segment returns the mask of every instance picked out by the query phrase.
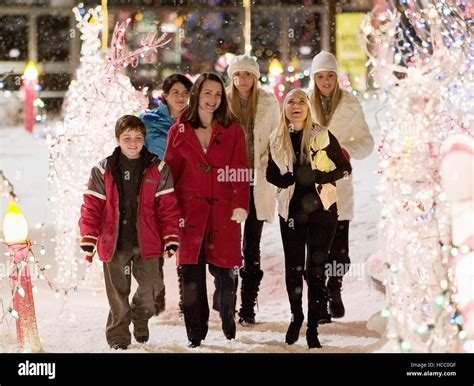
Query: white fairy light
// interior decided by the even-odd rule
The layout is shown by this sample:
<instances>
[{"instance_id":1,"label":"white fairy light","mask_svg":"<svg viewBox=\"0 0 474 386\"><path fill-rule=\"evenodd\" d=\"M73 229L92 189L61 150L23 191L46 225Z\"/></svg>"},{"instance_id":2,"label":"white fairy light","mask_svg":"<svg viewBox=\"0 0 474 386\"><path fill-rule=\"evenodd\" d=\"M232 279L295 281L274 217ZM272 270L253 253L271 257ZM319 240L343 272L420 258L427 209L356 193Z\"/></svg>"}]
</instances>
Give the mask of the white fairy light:
<instances>
[{"instance_id":1,"label":"white fairy light","mask_svg":"<svg viewBox=\"0 0 474 386\"><path fill-rule=\"evenodd\" d=\"M389 324L388 335L398 344L400 351L425 352L461 352L463 343L459 338L462 321L455 298L455 261L450 236L449 202L440 185L440 150L443 143L452 133L469 132L468 128L473 126L474 66L469 64L469 52L472 36L461 15L468 10L450 2L430 0L425 8L417 2L397 3L410 27L400 22L402 15L395 9L388 9L366 16L361 25L362 46L366 49L372 77L389 95L389 114L384 127L380 158L382 218L379 224L382 246L387 268L386 292ZM448 14L440 11L449 8Z\"/></svg>"},{"instance_id":2,"label":"white fairy light","mask_svg":"<svg viewBox=\"0 0 474 386\"><path fill-rule=\"evenodd\" d=\"M135 64L139 56L146 50L155 50L167 43L164 36L152 33L141 42L141 47L131 52L126 52L125 34L129 21L116 25L111 42L110 57L106 60L101 56L99 33L102 28L102 15L100 6L81 15L81 10L74 8L83 43L81 49L81 63L77 71L76 78L71 84L64 106L64 132L52 140L49 147L50 155L51 206L55 216L56 241L55 256L57 267L56 281L68 287L75 287L80 276L78 272L83 255L79 247L79 231L78 222L84 187L87 182L91 168L101 159L112 153L115 143L114 127L117 119L126 114L137 114L148 106L148 98L133 87L128 77L120 73L125 67ZM89 284L94 285L98 283L101 273L97 263L94 276Z\"/></svg>"}]
</instances>

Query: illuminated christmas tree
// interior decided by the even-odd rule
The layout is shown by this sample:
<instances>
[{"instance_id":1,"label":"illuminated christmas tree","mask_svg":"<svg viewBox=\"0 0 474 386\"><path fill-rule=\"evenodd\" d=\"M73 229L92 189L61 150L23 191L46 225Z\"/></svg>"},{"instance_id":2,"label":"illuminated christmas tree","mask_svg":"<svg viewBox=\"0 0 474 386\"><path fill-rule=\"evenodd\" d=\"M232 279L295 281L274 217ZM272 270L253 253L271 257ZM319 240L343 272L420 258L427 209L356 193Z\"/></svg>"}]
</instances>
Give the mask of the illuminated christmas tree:
<instances>
[{"instance_id":1,"label":"illuminated christmas tree","mask_svg":"<svg viewBox=\"0 0 474 386\"><path fill-rule=\"evenodd\" d=\"M98 32L102 29L100 8L85 13L80 9L74 10L83 39L81 64L76 79L71 85L64 112L64 132L55 138L50 145L50 170L51 192L50 201L55 215L56 243L55 257L58 269L56 280L66 293L69 288L76 288L79 279L78 272L79 264L83 264L83 255L79 247L79 231L78 222L83 193L92 167L101 159L111 154L116 145L114 133L115 121L124 114L137 114L148 106L148 101L145 95L134 88L128 77L120 73L130 65L135 66L140 56L167 43L156 32L145 37L137 51L127 52L125 42L125 35L130 19L116 25L111 42L110 54L105 63L100 60Z\"/></svg>"},{"instance_id":2,"label":"illuminated christmas tree","mask_svg":"<svg viewBox=\"0 0 474 386\"><path fill-rule=\"evenodd\" d=\"M472 40L472 8L469 1L428 1L424 7L418 2L399 2L396 9L389 7L367 16L361 26L375 83L386 93L389 110L380 151L382 219L379 225L382 245L382 251L388 271L386 283L387 307L381 314L389 318L388 336L401 351L440 352L473 351L473 347L463 327L463 321L457 301L456 274L456 257L460 248L467 247L452 245L448 198L441 185L440 170L441 148L445 140L455 133L464 132L468 134L474 122L474 68L471 50Z\"/></svg>"}]
</instances>

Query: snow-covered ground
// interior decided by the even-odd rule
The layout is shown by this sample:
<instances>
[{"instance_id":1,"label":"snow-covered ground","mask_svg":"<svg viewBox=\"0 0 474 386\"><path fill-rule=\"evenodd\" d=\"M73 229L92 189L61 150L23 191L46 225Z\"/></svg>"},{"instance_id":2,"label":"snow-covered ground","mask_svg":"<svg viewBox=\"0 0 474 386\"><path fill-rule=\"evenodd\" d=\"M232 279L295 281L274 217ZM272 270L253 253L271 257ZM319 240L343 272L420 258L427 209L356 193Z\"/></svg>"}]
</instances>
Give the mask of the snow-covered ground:
<instances>
[{"instance_id":1,"label":"snow-covered ground","mask_svg":"<svg viewBox=\"0 0 474 386\"><path fill-rule=\"evenodd\" d=\"M346 307L346 316L328 325L324 325L319 328L323 348L319 350L307 350L303 327L299 341L291 347L285 344L284 339L290 316L289 306L284 281L284 266L281 240L277 221L265 225L261 247L264 275L258 300L257 324L253 327L238 327L236 341L227 341L221 331L219 315L211 310L209 334L199 349L188 349L184 323L178 316L178 293L175 261L167 260L165 266L165 276L167 309L163 314L150 320L150 341L145 344L138 344L132 339L128 352L147 353L209 352L284 353L322 353L345 352L354 353L384 351L385 340L379 338L378 334L367 329L366 324L371 315L379 311L384 305L384 297L371 286L366 274L365 261L378 248L377 229L379 206L375 198L378 176L374 173L379 161L375 150L370 157L362 161L353 161L356 196L356 217L351 224L350 240L353 269L345 278L343 296ZM53 268L47 277L54 278L54 253L51 203L48 203L48 154L45 140L30 135L21 128L0 129L0 167L15 186L15 191L21 199L20 205L30 224L30 238L39 243L32 249L42 265L52 264ZM39 291L35 296L35 302L39 332L44 352L112 352L105 341L105 326L108 310L108 305L102 282L95 288L79 288L75 294L70 294L66 300L56 298L44 281L36 281ZM0 352L17 352L15 324L11 316L3 315L0 321ZM381 119L380 109L384 106L372 101L366 101L363 106L377 147L380 142L380 128L377 121ZM0 316L5 312L10 300L9 282L3 278L0 282ZM5 277L7 257L2 254L0 258L0 278ZM8 201L0 198L0 216L4 215ZM213 283L208 273L208 294L212 296ZM45 245L46 253L43 257L39 252L41 243ZM35 228L40 223L45 223L44 230ZM90 159L91 166L98 160Z\"/></svg>"}]
</instances>

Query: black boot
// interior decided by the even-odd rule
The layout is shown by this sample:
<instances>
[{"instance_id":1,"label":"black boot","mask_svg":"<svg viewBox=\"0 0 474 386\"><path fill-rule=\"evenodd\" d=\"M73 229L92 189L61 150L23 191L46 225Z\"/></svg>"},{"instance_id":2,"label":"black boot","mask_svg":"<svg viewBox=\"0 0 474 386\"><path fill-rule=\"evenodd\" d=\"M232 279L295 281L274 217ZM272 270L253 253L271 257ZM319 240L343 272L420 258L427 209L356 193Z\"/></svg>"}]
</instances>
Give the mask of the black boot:
<instances>
[{"instance_id":1,"label":"black boot","mask_svg":"<svg viewBox=\"0 0 474 386\"><path fill-rule=\"evenodd\" d=\"M288 345L294 344L299 338L299 335L300 331L304 318L304 317L303 313L299 314L292 314L292 318L286 334L285 341Z\"/></svg>"},{"instance_id":2,"label":"black boot","mask_svg":"<svg viewBox=\"0 0 474 386\"><path fill-rule=\"evenodd\" d=\"M345 314L345 310L341 295L342 285L342 277L330 277L327 286L329 298L329 306L330 312L332 317L337 318L342 318Z\"/></svg>"},{"instance_id":3,"label":"black boot","mask_svg":"<svg viewBox=\"0 0 474 386\"><path fill-rule=\"evenodd\" d=\"M234 269L220 268L210 264L209 269L210 273L214 276L215 289L214 298L214 303L213 307L218 309L222 324L222 329L225 336L228 340L234 339L236 334L235 313L235 274Z\"/></svg>"},{"instance_id":4,"label":"black boot","mask_svg":"<svg viewBox=\"0 0 474 386\"><path fill-rule=\"evenodd\" d=\"M316 348L322 348L322 347L318 338L318 334L317 327L310 327L308 326L306 333L306 338L308 346L309 349Z\"/></svg>"},{"instance_id":5,"label":"black boot","mask_svg":"<svg viewBox=\"0 0 474 386\"><path fill-rule=\"evenodd\" d=\"M242 279L241 288L241 307L239 313L239 323L243 325L251 325L255 324L255 313L254 308L256 304L257 297L260 283L262 279L263 275L263 270L258 270L254 272L247 272L244 267L240 271L240 275Z\"/></svg>"},{"instance_id":6,"label":"black boot","mask_svg":"<svg viewBox=\"0 0 474 386\"><path fill-rule=\"evenodd\" d=\"M194 340L189 340L187 346L189 348L196 348L200 346L201 344L201 340L197 339L196 340L192 339Z\"/></svg>"},{"instance_id":7,"label":"black boot","mask_svg":"<svg viewBox=\"0 0 474 386\"><path fill-rule=\"evenodd\" d=\"M223 315L221 312L222 325L222 329L225 336L228 340L235 339L236 333L236 325L234 317L234 313L232 310L232 313L228 313L227 315Z\"/></svg>"},{"instance_id":8,"label":"black boot","mask_svg":"<svg viewBox=\"0 0 474 386\"><path fill-rule=\"evenodd\" d=\"M318 338L318 327L321 317L321 313L324 302L325 285L324 287L325 278L321 275L315 274L308 277L308 321L306 334L306 338L309 348L322 348Z\"/></svg>"},{"instance_id":9,"label":"black boot","mask_svg":"<svg viewBox=\"0 0 474 386\"><path fill-rule=\"evenodd\" d=\"M321 304L321 309L320 318L318 323L319 325L323 324L327 324L332 322L331 319L331 315L329 311L329 304L328 306L329 298L327 288L323 288L323 296Z\"/></svg>"}]
</instances>

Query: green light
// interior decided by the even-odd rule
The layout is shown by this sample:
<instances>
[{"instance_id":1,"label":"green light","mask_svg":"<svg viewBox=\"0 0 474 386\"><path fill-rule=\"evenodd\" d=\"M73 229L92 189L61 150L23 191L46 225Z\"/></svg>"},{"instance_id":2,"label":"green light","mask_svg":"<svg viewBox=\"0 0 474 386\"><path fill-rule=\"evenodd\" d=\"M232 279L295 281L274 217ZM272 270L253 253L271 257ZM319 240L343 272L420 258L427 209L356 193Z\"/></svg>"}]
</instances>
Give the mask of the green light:
<instances>
[{"instance_id":1,"label":"green light","mask_svg":"<svg viewBox=\"0 0 474 386\"><path fill-rule=\"evenodd\" d=\"M406 352L411 351L411 344L407 341L403 341L401 344L401 346L402 350Z\"/></svg>"},{"instance_id":2,"label":"green light","mask_svg":"<svg viewBox=\"0 0 474 386\"><path fill-rule=\"evenodd\" d=\"M435 303L437 307L442 307L445 301L445 296L443 295L438 295L435 300Z\"/></svg>"}]
</instances>

